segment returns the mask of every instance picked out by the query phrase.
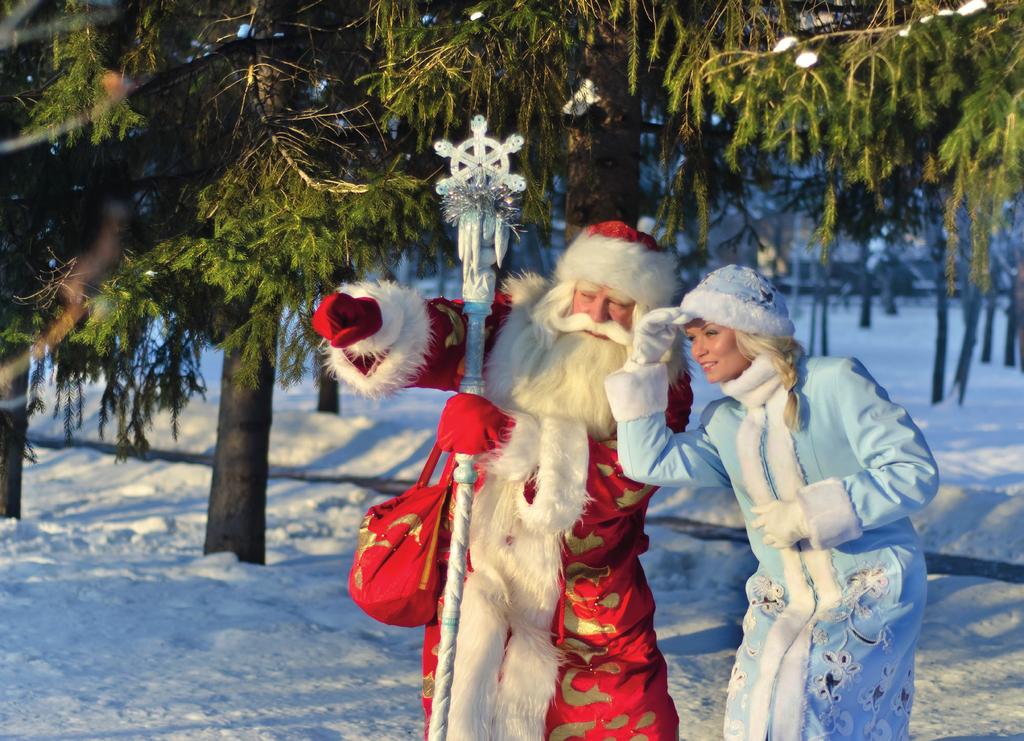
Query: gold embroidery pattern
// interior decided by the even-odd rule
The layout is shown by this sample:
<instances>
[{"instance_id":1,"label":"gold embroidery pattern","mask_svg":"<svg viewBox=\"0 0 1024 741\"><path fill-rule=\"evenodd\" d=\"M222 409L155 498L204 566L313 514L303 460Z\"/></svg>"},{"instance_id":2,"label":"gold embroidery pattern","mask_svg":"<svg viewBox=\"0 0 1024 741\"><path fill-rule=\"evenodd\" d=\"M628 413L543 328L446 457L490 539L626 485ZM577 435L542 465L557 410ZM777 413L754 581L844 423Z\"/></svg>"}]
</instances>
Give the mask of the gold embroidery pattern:
<instances>
[{"instance_id":1,"label":"gold embroidery pattern","mask_svg":"<svg viewBox=\"0 0 1024 741\"><path fill-rule=\"evenodd\" d=\"M588 721L563 724L554 728L549 735L548 741L567 741L573 738L585 738L586 733L596 727L596 721Z\"/></svg>"},{"instance_id":2,"label":"gold embroidery pattern","mask_svg":"<svg viewBox=\"0 0 1024 741\"><path fill-rule=\"evenodd\" d=\"M595 656L603 656L608 653L608 649L604 647L592 647L587 643L576 638L567 637L564 641L564 645L567 651L581 657L589 666Z\"/></svg>"},{"instance_id":3,"label":"gold embroidery pattern","mask_svg":"<svg viewBox=\"0 0 1024 741\"><path fill-rule=\"evenodd\" d=\"M449 318L451 325L451 331L446 337L444 341L444 346L448 348L456 346L463 342L465 335L465 325L462 319L456 311L443 303L434 304L434 308L443 313Z\"/></svg>"},{"instance_id":4,"label":"gold embroidery pattern","mask_svg":"<svg viewBox=\"0 0 1024 741\"><path fill-rule=\"evenodd\" d=\"M598 725L596 721L567 723L554 728L549 736L549 741L566 741L573 738L584 738L587 732L595 729ZM607 731L620 731L628 727L632 719L628 714L621 714L603 723L598 730ZM640 716L631 730L635 732L654 725L656 718L655 712L649 711ZM635 733L629 737L629 741L649 741L649 737L642 733Z\"/></svg>"},{"instance_id":5,"label":"gold embroidery pattern","mask_svg":"<svg viewBox=\"0 0 1024 741\"><path fill-rule=\"evenodd\" d=\"M356 559L366 550L377 545L383 545L390 548L390 543L384 539L379 539L377 534L369 530L369 524L372 517L368 515L364 517L359 529L356 555Z\"/></svg>"},{"instance_id":6,"label":"gold embroidery pattern","mask_svg":"<svg viewBox=\"0 0 1024 741\"><path fill-rule=\"evenodd\" d=\"M626 490L623 496L616 498L615 503L621 510L633 506L639 502L652 491L655 487L651 485L645 485L637 490Z\"/></svg>"},{"instance_id":7,"label":"gold embroidery pattern","mask_svg":"<svg viewBox=\"0 0 1024 741\"><path fill-rule=\"evenodd\" d=\"M389 530L400 525L405 524L409 526L408 536L413 537L418 544L422 545L421 539L422 527L422 522L419 516L414 514L409 514L396 519L388 529Z\"/></svg>"},{"instance_id":8,"label":"gold embroidery pattern","mask_svg":"<svg viewBox=\"0 0 1024 741\"><path fill-rule=\"evenodd\" d=\"M656 719L656 715L653 711L649 711L642 716L635 726L636 729L640 729L648 727L654 724Z\"/></svg>"},{"instance_id":9,"label":"gold embroidery pattern","mask_svg":"<svg viewBox=\"0 0 1024 741\"><path fill-rule=\"evenodd\" d=\"M629 716L625 714L617 716L605 724L605 729L612 730L617 730L625 727L629 720Z\"/></svg>"},{"instance_id":10,"label":"gold embroidery pattern","mask_svg":"<svg viewBox=\"0 0 1024 741\"><path fill-rule=\"evenodd\" d=\"M579 562L569 564L565 573L565 593L571 603L583 604L589 601L576 592L576 585L579 580L589 580L597 588L601 579L610 575L611 571L610 567L592 567ZM564 627L576 635L585 636L617 633L616 625L602 623L594 619L582 619L575 612L571 604L567 604L564 613ZM618 594L612 593L604 598L605 601L611 600L617 605L620 598Z\"/></svg>"},{"instance_id":11,"label":"gold embroidery pattern","mask_svg":"<svg viewBox=\"0 0 1024 741\"><path fill-rule=\"evenodd\" d=\"M364 519L359 531L358 543L356 553L356 561L367 550L374 547L392 547L392 543L387 539L371 531L368 526L371 519L369 516ZM416 540L417 544L421 544L422 522L418 515L408 514L397 519L388 527L388 531L400 525L406 525L410 528L408 534Z\"/></svg>"},{"instance_id":12,"label":"gold embroidery pattern","mask_svg":"<svg viewBox=\"0 0 1024 741\"><path fill-rule=\"evenodd\" d=\"M434 672L433 672L423 677L422 690L422 695L424 699L432 699L434 694Z\"/></svg>"},{"instance_id":13,"label":"gold embroidery pattern","mask_svg":"<svg viewBox=\"0 0 1024 741\"><path fill-rule=\"evenodd\" d=\"M611 634L617 632L617 628L613 625L600 623L599 621L588 619L581 619L570 606L565 611L565 617L564 624L566 629L577 635L584 636Z\"/></svg>"},{"instance_id":14,"label":"gold embroidery pattern","mask_svg":"<svg viewBox=\"0 0 1024 741\"><path fill-rule=\"evenodd\" d=\"M598 567L592 567L582 563L576 562L568 565L565 574L565 590L568 597L575 602L583 602L585 599L576 593L576 582L582 579L589 581L596 587L601 579L610 575L611 571L610 566Z\"/></svg>"},{"instance_id":15,"label":"gold embroidery pattern","mask_svg":"<svg viewBox=\"0 0 1024 741\"><path fill-rule=\"evenodd\" d=\"M614 467L610 465L601 463L595 463L595 465L602 476L609 477L614 475L615 471Z\"/></svg>"},{"instance_id":16,"label":"gold embroidery pattern","mask_svg":"<svg viewBox=\"0 0 1024 741\"><path fill-rule=\"evenodd\" d=\"M570 669L565 674L561 682L561 688L562 697L569 706L581 707L598 703L609 703L612 696L600 690L595 680L594 685L585 691L577 690L572 686L572 682L582 670L578 669Z\"/></svg>"},{"instance_id":17,"label":"gold embroidery pattern","mask_svg":"<svg viewBox=\"0 0 1024 741\"><path fill-rule=\"evenodd\" d=\"M605 543L604 539L592 532L582 538L578 538L570 533L565 538L566 545L573 554L578 556L600 547L602 547Z\"/></svg>"}]
</instances>

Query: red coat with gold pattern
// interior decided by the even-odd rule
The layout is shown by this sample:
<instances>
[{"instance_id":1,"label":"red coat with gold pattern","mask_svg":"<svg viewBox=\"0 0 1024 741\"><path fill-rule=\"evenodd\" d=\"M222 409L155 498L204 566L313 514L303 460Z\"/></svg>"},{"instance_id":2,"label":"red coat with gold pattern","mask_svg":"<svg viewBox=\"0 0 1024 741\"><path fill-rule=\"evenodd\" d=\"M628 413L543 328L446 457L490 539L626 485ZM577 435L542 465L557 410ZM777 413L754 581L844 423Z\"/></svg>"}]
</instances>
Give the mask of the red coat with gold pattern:
<instances>
[{"instance_id":1,"label":"red coat with gold pattern","mask_svg":"<svg viewBox=\"0 0 1024 741\"><path fill-rule=\"evenodd\" d=\"M657 647L653 625L654 601L638 558L649 546L643 523L654 487L633 482L621 473L614 439L595 440L570 419L538 418L515 412L516 427L496 463L482 468L477 487L470 544L471 573L467 576L457 650L449 729L449 738L637 739L670 740L678 738L678 716L667 689L667 667ZM405 369L382 368L391 385L457 390L462 375L466 324L459 302L437 299L424 303L414 323L426 330L427 342L411 352ZM498 296L487 324L485 381L493 401L503 407L499 373L516 373L515 336L530 326L529 312L544 287L534 284ZM394 348L332 349L332 363L342 379L355 372L366 382L392 358L386 349L406 352L400 333ZM436 620L426 626L423 656L423 704L429 721L439 630ZM682 373L670 391L668 422L676 431L685 428L692 400L688 377ZM407 320L414 311L411 301L394 303L392 315L402 308ZM386 333L389 320L388 296L381 301Z\"/></svg>"}]
</instances>

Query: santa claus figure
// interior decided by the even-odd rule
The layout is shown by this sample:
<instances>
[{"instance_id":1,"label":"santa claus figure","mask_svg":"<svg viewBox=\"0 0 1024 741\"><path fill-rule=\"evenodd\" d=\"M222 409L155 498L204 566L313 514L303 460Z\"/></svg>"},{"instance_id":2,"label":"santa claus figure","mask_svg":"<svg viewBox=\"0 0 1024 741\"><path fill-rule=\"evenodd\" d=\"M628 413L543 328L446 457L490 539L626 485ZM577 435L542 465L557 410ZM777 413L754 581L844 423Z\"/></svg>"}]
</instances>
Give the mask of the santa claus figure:
<instances>
[{"instance_id":1,"label":"santa claus figure","mask_svg":"<svg viewBox=\"0 0 1024 741\"><path fill-rule=\"evenodd\" d=\"M448 400L437 439L443 449L482 455L473 509L469 556L454 666L448 737L460 741L552 739L678 739L678 716L667 689L666 663L657 647L653 625L654 603L638 557L647 549L644 519L653 488L624 477L616 455L615 424L603 388L604 379L636 353L667 353L672 382L666 416L670 428L684 429L693 399L681 352L667 341L662 346L634 348L632 328L641 315L671 303L678 288L674 258L659 251L655 239L616 221L588 227L562 255L553 280L530 274L509 281L498 294L486 326L485 396L459 394ZM322 302L312 324L329 342L329 363L336 376L364 395L379 397L408 386L456 390L461 380L466 328L460 302L443 299L424 301L412 291L389 283L346 285ZM423 699L429 722L439 630L435 619L425 632Z\"/></svg>"}]
</instances>

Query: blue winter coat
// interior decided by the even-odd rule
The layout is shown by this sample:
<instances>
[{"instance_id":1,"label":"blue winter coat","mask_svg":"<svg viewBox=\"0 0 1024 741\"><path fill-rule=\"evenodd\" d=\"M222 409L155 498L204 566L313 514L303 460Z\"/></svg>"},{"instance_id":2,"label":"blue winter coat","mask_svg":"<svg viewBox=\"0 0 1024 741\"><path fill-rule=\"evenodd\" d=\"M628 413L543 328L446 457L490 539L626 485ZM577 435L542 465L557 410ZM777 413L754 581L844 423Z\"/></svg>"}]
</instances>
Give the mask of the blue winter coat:
<instances>
[{"instance_id":1,"label":"blue winter coat","mask_svg":"<svg viewBox=\"0 0 1024 741\"><path fill-rule=\"evenodd\" d=\"M674 435L665 425L658 405L664 401L665 373L658 365L609 376L606 390L618 421L619 460L627 476L649 484L731 486L736 494L759 567L747 582L748 609L730 683L724 731L726 738L779 741L794 739L907 739L912 700L914 652L926 599L926 572L920 542L908 516L925 505L938 491L937 467L923 436L904 409L894 403L856 359L818 358L800 362L797 387L801 412L801 428L790 433L783 420L786 395L767 357L761 357L738 379L722 387L738 396L709 403L696 430ZM750 507L776 499L799 500L812 535L790 548L778 549L765 544Z\"/></svg>"}]
</instances>

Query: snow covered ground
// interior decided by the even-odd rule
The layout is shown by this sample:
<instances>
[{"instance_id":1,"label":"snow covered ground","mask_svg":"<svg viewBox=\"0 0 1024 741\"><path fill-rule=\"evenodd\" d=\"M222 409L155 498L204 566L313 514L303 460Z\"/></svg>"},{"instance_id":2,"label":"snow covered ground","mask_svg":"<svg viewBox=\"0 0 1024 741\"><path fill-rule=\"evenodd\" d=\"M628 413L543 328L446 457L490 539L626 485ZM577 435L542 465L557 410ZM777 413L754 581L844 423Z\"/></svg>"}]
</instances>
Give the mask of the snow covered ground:
<instances>
[{"instance_id":1,"label":"snow covered ground","mask_svg":"<svg viewBox=\"0 0 1024 741\"><path fill-rule=\"evenodd\" d=\"M418 631L382 626L365 617L347 598L345 582L361 514L377 494L354 486L273 479L269 491L266 568L241 564L229 555L201 556L210 470L203 465L155 461L114 464L112 456L79 448L39 451L39 463L25 469L24 520L0 522L0 622L7 636L0 657L0 739L415 739L420 736ZM832 353L858 356L925 429L942 468L943 492L917 520L929 551L1024 564L1024 375L1000 366L973 366L966 404L929 405L934 319L928 306L904 306L899 317L875 316L875 329L858 330L854 308L833 311ZM918 659L917 695L912 728L915 739L1024 739L1024 585L967 576L933 576ZM669 662L671 689L683 720L682 739L718 739L727 681L744 608L741 584L754 566L746 544L700 540L653 525L645 565L657 598L659 640ZM321 473L414 478L429 446L444 394L411 390L388 402L366 402L344 394L341 418L312 414L313 390L307 384L277 394L271 456L273 465ZM208 399L187 409L178 442L160 425L153 433L153 446L211 453L214 445L219 361L210 356ZM651 512L736 526L739 516L727 492L681 490L657 494ZM42 417L33 420L31 435L59 437L60 421ZM954 366L959 338L959 313L952 312L949 369ZM698 410L716 391L697 381ZM94 418L88 418L81 437L96 438ZM808 317L805 308L798 336L806 341Z\"/></svg>"}]
</instances>

